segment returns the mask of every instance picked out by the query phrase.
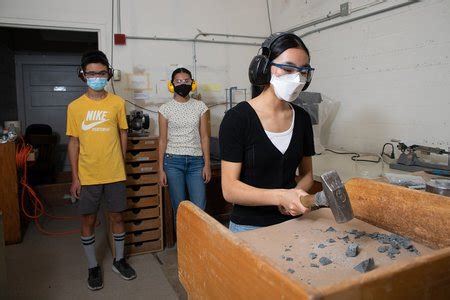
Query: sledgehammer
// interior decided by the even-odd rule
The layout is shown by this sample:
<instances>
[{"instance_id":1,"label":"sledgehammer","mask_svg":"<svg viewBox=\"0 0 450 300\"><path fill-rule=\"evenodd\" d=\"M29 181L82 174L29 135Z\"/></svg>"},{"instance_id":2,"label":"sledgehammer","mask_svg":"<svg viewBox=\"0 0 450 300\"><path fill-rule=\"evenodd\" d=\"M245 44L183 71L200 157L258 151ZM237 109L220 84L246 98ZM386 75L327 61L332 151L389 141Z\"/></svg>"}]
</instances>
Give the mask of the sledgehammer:
<instances>
[{"instance_id":1,"label":"sledgehammer","mask_svg":"<svg viewBox=\"0 0 450 300\"><path fill-rule=\"evenodd\" d=\"M323 191L319 192L314 195L310 195L301 197L300 200L303 206L315 210L325 206L330 208L337 223L344 223L352 220L354 216L350 201L345 187L336 171L330 171L321 175Z\"/></svg>"}]
</instances>

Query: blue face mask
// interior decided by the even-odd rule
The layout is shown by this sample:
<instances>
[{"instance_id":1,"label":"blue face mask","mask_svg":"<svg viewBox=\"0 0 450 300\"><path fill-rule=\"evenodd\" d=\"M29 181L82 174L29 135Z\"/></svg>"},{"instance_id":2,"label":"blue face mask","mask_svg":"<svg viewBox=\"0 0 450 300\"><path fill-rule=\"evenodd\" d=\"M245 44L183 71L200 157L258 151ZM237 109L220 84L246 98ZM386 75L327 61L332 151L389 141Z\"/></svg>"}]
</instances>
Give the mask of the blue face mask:
<instances>
[{"instance_id":1,"label":"blue face mask","mask_svg":"<svg viewBox=\"0 0 450 300\"><path fill-rule=\"evenodd\" d=\"M92 89L96 91L100 91L103 90L107 83L107 79L105 78L98 77L96 78L87 78L87 85Z\"/></svg>"}]
</instances>

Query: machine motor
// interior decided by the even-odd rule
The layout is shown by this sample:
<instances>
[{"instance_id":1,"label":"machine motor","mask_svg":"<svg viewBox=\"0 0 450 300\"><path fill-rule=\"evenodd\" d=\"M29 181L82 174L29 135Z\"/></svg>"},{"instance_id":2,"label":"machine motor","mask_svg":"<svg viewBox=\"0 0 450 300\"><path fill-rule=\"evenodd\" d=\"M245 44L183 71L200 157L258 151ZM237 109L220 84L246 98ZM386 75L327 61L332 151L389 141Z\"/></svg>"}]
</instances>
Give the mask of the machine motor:
<instances>
[{"instance_id":1,"label":"machine motor","mask_svg":"<svg viewBox=\"0 0 450 300\"><path fill-rule=\"evenodd\" d=\"M143 111L139 110L133 110L126 116L129 129L128 130L128 135L131 136L147 136L149 135L150 119L148 114L144 114Z\"/></svg>"}]
</instances>

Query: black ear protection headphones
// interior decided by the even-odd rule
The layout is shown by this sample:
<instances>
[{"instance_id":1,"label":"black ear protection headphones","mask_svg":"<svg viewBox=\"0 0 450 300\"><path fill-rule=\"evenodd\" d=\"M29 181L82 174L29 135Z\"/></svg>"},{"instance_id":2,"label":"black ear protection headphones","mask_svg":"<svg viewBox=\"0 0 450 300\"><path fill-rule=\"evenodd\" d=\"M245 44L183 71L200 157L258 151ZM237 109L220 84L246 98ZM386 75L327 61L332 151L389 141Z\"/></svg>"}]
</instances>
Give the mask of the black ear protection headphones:
<instances>
[{"instance_id":1,"label":"black ear protection headphones","mask_svg":"<svg viewBox=\"0 0 450 300\"><path fill-rule=\"evenodd\" d=\"M271 65L270 56L272 51L272 47L281 37L290 36L298 41L303 45L304 44L300 37L292 33L286 32L279 32L273 34L266 39L263 43L260 49L261 50L261 54L256 55L252 60L250 64L248 73L251 84L259 86L262 86L270 83L271 75L270 69ZM306 83L302 90L303 92L310 85L311 79L309 79Z\"/></svg>"},{"instance_id":2,"label":"black ear protection headphones","mask_svg":"<svg viewBox=\"0 0 450 300\"><path fill-rule=\"evenodd\" d=\"M108 82L113 76L114 71L108 60L106 56L102 51L96 50L97 51L92 51L84 54L81 59L81 63L77 70L77 74L80 79L84 82L86 82L85 74L83 69L87 64L92 63L95 61L99 61L104 64L107 65L108 79L107 77Z\"/></svg>"}]
</instances>

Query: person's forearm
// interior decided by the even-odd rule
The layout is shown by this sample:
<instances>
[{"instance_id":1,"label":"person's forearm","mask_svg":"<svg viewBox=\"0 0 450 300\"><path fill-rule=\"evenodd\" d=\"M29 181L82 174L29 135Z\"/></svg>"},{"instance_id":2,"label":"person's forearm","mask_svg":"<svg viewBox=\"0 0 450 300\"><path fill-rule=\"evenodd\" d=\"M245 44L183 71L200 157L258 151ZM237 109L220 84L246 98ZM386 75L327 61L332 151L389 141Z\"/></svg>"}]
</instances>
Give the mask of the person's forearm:
<instances>
[{"instance_id":1,"label":"person's forearm","mask_svg":"<svg viewBox=\"0 0 450 300\"><path fill-rule=\"evenodd\" d=\"M231 203L236 204L249 206L270 205L280 205L281 200L282 196L282 189L266 189L253 187L238 180L233 179L229 179L222 177L222 189L225 200Z\"/></svg>"},{"instance_id":2,"label":"person's forearm","mask_svg":"<svg viewBox=\"0 0 450 300\"><path fill-rule=\"evenodd\" d=\"M302 177L299 181L296 186L296 188L301 189L306 192L310 190L313 185L313 176L312 172L304 175Z\"/></svg>"},{"instance_id":3,"label":"person's forearm","mask_svg":"<svg viewBox=\"0 0 450 300\"><path fill-rule=\"evenodd\" d=\"M78 166L79 148L79 144L71 140L69 141L68 150L68 154L71 167L72 179L73 181L79 179L78 174Z\"/></svg>"},{"instance_id":4,"label":"person's forearm","mask_svg":"<svg viewBox=\"0 0 450 300\"><path fill-rule=\"evenodd\" d=\"M121 146L124 162L126 161L127 142L128 137L127 134L127 130L120 130L120 134Z\"/></svg>"},{"instance_id":5,"label":"person's forearm","mask_svg":"<svg viewBox=\"0 0 450 300\"><path fill-rule=\"evenodd\" d=\"M206 138L202 138L201 143L202 150L205 164L205 166L210 167L210 144L209 137L204 137Z\"/></svg>"},{"instance_id":6,"label":"person's forearm","mask_svg":"<svg viewBox=\"0 0 450 300\"><path fill-rule=\"evenodd\" d=\"M296 188L301 189L306 192L310 190L313 185L313 174L312 157L303 157L301 162L298 167L299 175L301 179L297 182Z\"/></svg>"},{"instance_id":7,"label":"person's forearm","mask_svg":"<svg viewBox=\"0 0 450 300\"><path fill-rule=\"evenodd\" d=\"M163 165L165 150L166 152L167 143L165 140L160 138L159 140L158 149L158 158L159 166L158 164L159 170L161 172L164 170Z\"/></svg>"}]
</instances>

